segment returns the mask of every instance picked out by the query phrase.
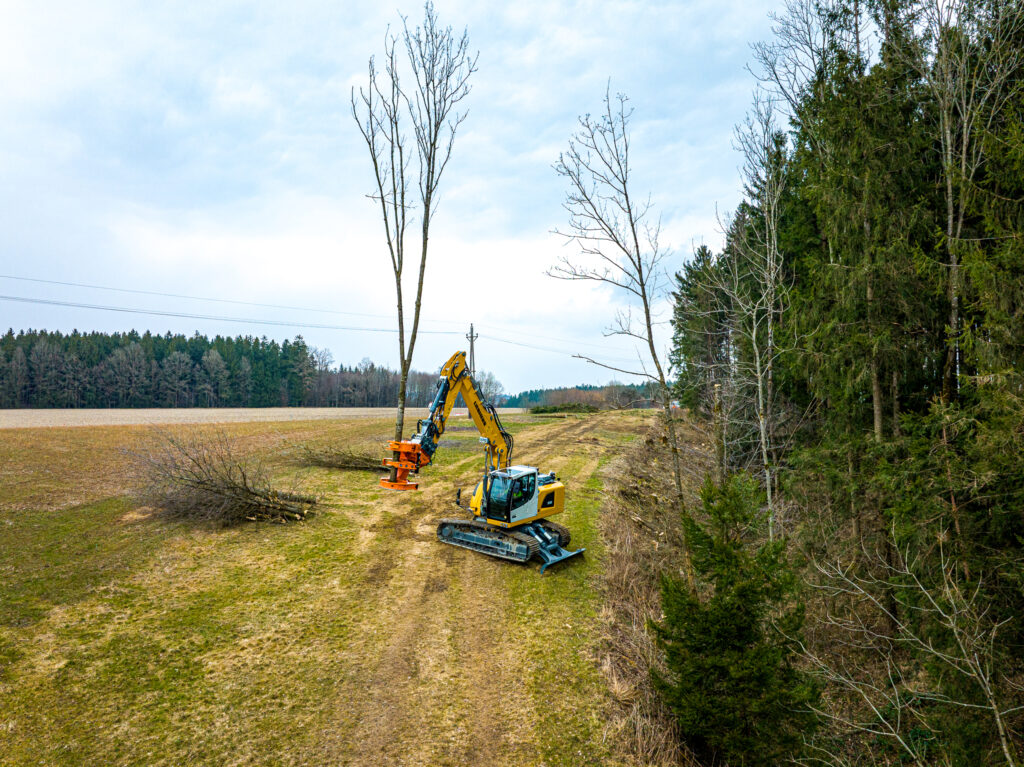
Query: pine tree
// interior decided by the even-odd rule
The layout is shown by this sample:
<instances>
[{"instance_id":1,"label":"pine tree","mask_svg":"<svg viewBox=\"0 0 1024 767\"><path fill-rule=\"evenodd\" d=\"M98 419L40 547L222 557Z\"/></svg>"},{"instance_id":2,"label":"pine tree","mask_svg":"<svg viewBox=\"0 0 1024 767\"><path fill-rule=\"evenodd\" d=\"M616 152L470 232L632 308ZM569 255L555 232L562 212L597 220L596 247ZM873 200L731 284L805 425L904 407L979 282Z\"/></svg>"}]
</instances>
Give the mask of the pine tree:
<instances>
[{"instance_id":1,"label":"pine tree","mask_svg":"<svg viewBox=\"0 0 1024 767\"><path fill-rule=\"evenodd\" d=\"M727 364L729 351L727 321L728 310L726 297L716 293L712 286L722 281L711 274L718 268L716 257L705 244L696 249L693 257L676 276L676 289L673 293L674 305L673 320L673 344L670 359L676 378L675 388L678 398L687 406L709 412L714 399L714 387L724 373L723 366Z\"/></svg>"}]
</instances>

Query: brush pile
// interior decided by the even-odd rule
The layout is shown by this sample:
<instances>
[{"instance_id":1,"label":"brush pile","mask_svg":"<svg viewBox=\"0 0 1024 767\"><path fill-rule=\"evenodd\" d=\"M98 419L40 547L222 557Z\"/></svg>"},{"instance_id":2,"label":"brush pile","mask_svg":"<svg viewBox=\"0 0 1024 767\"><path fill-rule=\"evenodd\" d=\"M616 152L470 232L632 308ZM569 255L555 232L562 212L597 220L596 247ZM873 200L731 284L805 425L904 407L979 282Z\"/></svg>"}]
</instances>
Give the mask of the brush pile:
<instances>
[{"instance_id":1,"label":"brush pile","mask_svg":"<svg viewBox=\"0 0 1024 767\"><path fill-rule=\"evenodd\" d=\"M159 430L152 446L132 453L143 480L142 498L147 504L173 515L204 520L227 526L247 521L289 522L304 519L317 501L315 497L274 487L264 464L258 457L243 453L225 433L179 435Z\"/></svg>"}]
</instances>

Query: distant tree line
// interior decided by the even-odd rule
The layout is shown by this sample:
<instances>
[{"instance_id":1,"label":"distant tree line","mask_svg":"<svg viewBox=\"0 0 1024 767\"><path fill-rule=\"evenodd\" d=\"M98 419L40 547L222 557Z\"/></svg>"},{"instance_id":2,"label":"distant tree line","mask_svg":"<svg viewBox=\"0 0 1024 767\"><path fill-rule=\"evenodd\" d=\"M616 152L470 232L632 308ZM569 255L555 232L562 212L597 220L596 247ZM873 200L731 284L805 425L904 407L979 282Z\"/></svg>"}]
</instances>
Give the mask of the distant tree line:
<instances>
[{"instance_id":1,"label":"distant tree line","mask_svg":"<svg viewBox=\"0 0 1024 767\"><path fill-rule=\"evenodd\" d=\"M591 405L602 408L651 407L656 403L657 393L652 383L634 384L625 384L614 382L602 386L588 385L528 390L508 398L505 404L509 407L561 406L576 403Z\"/></svg>"},{"instance_id":2,"label":"distant tree line","mask_svg":"<svg viewBox=\"0 0 1024 767\"><path fill-rule=\"evenodd\" d=\"M334 366L330 353L307 345L301 336L281 342L248 336L208 338L197 333L193 336L131 332L127 333L20 331L9 330L0 340L0 408L227 407L310 406L350 407L389 407L397 402L399 379L397 372L364 359L358 366ZM408 405L421 407L429 404L435 391L437 374L412 371L409 376Z\"/></svg>"}]
</instances>

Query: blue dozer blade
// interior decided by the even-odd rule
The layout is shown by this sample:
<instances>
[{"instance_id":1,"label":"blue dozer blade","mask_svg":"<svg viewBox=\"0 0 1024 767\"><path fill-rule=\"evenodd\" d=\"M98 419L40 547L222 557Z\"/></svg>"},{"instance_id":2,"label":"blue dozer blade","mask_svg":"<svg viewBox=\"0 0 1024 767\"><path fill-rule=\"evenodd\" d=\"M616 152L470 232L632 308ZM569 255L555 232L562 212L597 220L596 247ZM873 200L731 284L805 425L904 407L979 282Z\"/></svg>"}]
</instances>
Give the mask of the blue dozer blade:
<instances>
[{"instance_id":1,"label":"blue dozer blade","mask_svg":"<svg viewBox=\"0 0 1024 767\"><path fill-rule=\"evenodd\" d=\"M558 544L558 537L547 530L539 523L531 523L520 530L530 535L536 539L540 545L536 555L542 562L540 573L544 572L549 566L569 559L584 552L585 547L574 551L567 551Z\"/></svg>"}]
</instances>

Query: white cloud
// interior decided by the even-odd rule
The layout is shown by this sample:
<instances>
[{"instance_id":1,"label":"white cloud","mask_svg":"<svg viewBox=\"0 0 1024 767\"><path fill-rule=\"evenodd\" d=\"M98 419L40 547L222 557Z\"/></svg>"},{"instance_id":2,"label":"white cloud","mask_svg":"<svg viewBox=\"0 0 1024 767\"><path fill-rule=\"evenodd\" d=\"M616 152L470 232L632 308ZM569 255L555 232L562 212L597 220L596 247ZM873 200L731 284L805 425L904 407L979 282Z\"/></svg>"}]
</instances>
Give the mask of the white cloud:
<instances>
[{"instance_id":1,"label":"white cloud","mask_svg":"<svg viewBox=\"0 0 1024 767\"><path fill-rule=\"evenodd\" d=\"M376 209L364 196L373 183L366 150L347 110L350 89L364 84L367 56L381 51L385 26L399 22L393 7L329 2L275 3L36 3L14 1L5 7L0 43L0 254L4 272L130 287L392 316L394 296ZM635 110L633 156L638 190L653 196L677 270L696 242L719 243L714 207L732 208L738 199L731 131L746 107L751 80L743 70L749 42L767 31L766 5L704 1L662 3L528 0L497 6L464 0L438 0L441 22L468 27L472 46L482 51L469 109L442 185L440 211L435 223L425 297L426 327L441 330L476 322L487 335L574 352L606 346L616 358L631 358L630 344L600 335L619 299L593 286L555 281L543 272L565 249L549 230L565 223L562 183L551 169L581 113L597 110L607 82L630 93ZM605 380L611 376L570 358L485 340L480 352L509 389ZM7 306L8 323L15 326L142 327L228 332L260 329ZM364 356L395 364L394 343L376 335L309 330L307 339L332 348L338 361L355 362ZM415 364L431 369L462 336L423 336ZM223 315L222 307L168 300L160 306ZM423 10L419 0L400 0L397 8L415 24ZM323 322L324 314L280 311L272 316ZM95 299L68 290L65 299Z\"/></svg>"}]
</instances>

